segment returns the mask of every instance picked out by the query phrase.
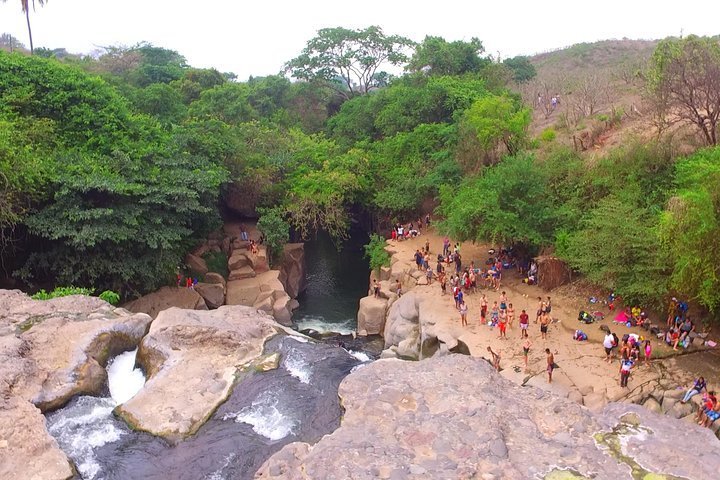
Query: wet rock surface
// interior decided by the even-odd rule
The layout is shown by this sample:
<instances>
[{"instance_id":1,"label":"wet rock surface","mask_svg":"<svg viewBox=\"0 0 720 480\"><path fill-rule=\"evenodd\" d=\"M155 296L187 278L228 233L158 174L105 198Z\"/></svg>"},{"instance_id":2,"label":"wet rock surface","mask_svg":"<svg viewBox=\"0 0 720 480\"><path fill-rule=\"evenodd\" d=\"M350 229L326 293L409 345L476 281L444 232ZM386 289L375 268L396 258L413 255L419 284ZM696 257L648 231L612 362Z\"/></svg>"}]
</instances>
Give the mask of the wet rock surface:
<instances>
[{"instance_id":1,"label":"wet rock surface","mask_svg":"<svg viewBox=\"0 0 720 480\"><path fill-rule=\"evenodd\" d=\"M257 477L265 479L418 478L479 478L516 479L541 478L553 471L572 470L590 478L603 479L633 478L631 466L597 443L594 434L618 426L626 408L642 408L613 404L599 417L576 403L532 387L520 387L500 376L483 360L461 355L448 355L417 362L406 362L394 359L380 360L353 373L342 382L339 392L346 411L341 427L312 446L305 443L291 443L271 457L258 472ZM670 443L677 432L689 432L682 437L689 455L667 463L660 457L646 464L652 472L696 479L715 478L720 467L720 458L716 454L719 444L711 442L711 433L668 417L660 417L644 410L639 423L646 422L656 438ZM653 456L658 442L639 442L631 455L645 461L645 456ZM705 465L678 465L700 457Z\"/></svg>"},{"instance_id":2,"label":"wet rock surface","mask_svg":"<svg viewBox=\"0 0 720 480\"><path fill-rule=\"evenodd\" d=\"M77 394L102 394L106 386L105 363L113 355L135 347L146 332L152 318L144 314L132 314L126 310L116 308L97 298L82 296L73 296L43 301L33 300L21 292L0 290L0 377L0 478L40 478L44 479L69 478L73 473L65 455L45 428L45 421L41 412L60 407Z\"/></svg>"},{"instance_id":3,"label":"wet rock surface","mask_svg":"<svg viewBox=\"0 0 720 480\"><path fill-rule=\"evenodd\" d=\"M203 312L173 308L161 312L153 323L148 334L139 346L138 359L149 377L145 387L133 398L118 408L118 414L136 428L173 440L177 440L195 432L230 393L238 367L253 360L262 354L264 343L270 337L278 333L278 326L272 318L252 308L239 306L224 306L218 309Z\"/></svg>"}]
</instances>

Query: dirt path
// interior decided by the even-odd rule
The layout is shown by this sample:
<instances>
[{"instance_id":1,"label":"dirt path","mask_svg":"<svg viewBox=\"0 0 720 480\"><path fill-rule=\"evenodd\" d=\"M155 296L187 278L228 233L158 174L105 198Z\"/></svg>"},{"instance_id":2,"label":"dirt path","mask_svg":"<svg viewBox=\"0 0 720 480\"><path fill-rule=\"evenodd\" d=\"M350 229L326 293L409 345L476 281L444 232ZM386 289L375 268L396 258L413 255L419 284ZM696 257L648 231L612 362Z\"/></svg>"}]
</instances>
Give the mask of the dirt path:
<instances>
[{"instance_id":1,"label":"dirt path","mask_svg":"<svg viewBox=\"0 0 720 480\"><path fill-rule=\"evenodd\" d=\"M419 285L413 288L428 300L424 301L423 311L430 311L442 328L450 331L467 344L473 356L488 358L487 346L501 354L501 374L520 384L529 384L570 397L591 407L599 407L607 401L621 400L639 393L642 386L665 378L667 384L689 382L693 375L677 366L675 360L656 361L649 365L641 364L633 370L627 390L619 387L619 362L607 363L602 345L604 335L598 324L584 325L576 320L580 309L600 309L589 304L586 298L572 298L551 292L553 322L550 326L547 340L542 340L538 324L534 323L539 296L546 298L548 293L538 287L524 284L516 271L504 270L500 292L485 288L464 296L468 309L468 327L461 327L460 317L451 294L442 295L438 281L429 286ZM499 329L480 324L480 296L486 294L490 308L494 301L499 301L503 289L515 310L515 321L507 333L507 339L499 339ZM400 242L388 242L397 259L413 262L415 250L424 248L426 240L430 239L430 252L433 259L442 251L442 237L424 230L421 236ZM488 245L462 243L460 250L465 266L474 260L476 265L484 266L488 256ZM529 335L532 342L527 371L524 367L518 317L524 308L530 317ZM549 348L560 368L554 372L552 385L547 383L545 348ZM646 335L645 331L611 323L610 318L600 323L610 324L610 329L619 336L631 332ZM576 327L581 329L589 335L589 341L579 342L572 339ZM654 352L664 356L667 350L652 338ZM433 268L436 264L434 260L430 263ZM668 378L668 371L673 378Z\"/></svg>"}]
</instances>

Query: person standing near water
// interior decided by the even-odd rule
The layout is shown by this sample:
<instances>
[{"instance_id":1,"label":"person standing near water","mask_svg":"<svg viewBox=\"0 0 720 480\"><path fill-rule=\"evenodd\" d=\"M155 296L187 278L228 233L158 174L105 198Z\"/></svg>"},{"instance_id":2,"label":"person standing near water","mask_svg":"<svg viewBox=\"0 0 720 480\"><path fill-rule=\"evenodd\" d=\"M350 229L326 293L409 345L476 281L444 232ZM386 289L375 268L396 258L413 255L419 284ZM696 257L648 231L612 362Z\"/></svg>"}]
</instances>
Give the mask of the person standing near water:
<instances>
[{"instance_id":1,"label":"person standing near water","mask_svg":"<svg viewBox=\"0 0 720 480\"><path fill-rule=\"evenodd\" d=\"M554 356L551 352L549 348L545 348L547 363L548 383L552 383L552 374L555 367Z\"/></svg>"}]
</instances>

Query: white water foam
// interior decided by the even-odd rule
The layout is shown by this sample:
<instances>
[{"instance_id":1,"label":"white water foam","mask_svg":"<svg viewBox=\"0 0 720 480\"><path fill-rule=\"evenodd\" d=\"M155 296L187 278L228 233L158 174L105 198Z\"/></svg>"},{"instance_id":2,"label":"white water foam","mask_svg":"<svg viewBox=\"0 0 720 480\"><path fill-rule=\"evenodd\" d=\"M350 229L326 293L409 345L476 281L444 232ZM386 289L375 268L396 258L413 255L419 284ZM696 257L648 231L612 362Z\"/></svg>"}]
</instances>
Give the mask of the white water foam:
<instances>
[{"instance_id":1,"label":"white water foam","mask_svg":"<svg viewBox=\"0 0 720 480\"><path fill-rule=\"evenodd\" d=\"M109 362L107 367L109 388L112 399L119 405L129 400L142 389L146 380L142 370L138 368L134 368L137 354L137 349L131 351L125 352L117 356Z\"/></svg>"},{"instance_id":2,"label":"white water foam","mask_svg":"<svg viewBox=\"0 0 720 480\"><path fill-rule=\"evenodd\" d=\"M236 422L246 423L252 426L254 432L267 438L274 441L281 439L292 433L296 425L295 420L287 416L283 415L277 407L277 401L270 393L263 393L254 401L251 406L245 407L238 412L224 415L223 420L234 418Z\"/></svg>"},{"instance_id":3,"label":"white water foam","mask_svg":"<svg viewBox=\"0 0 720 480\"><path fill-rule=\"evenodd\" d=\"M223 474L223 470L228 467L237 454L231 453L225 457L223 465L221 467L204 478L207 480L226 480L226 478Z\"/></svg>"},{"instance_id":4,"label":"white water foam","mask_svg":"<svg viewBox=\"0 0 720 480\"><path fill-rule=\"evenodd\" d=\"M358 360L362 362L370 362L371 358L364 352L349 350L347 350L350 355L351 355Z\"/></svg>"},{"instance_id":5,"label":"white water foam","mask_svg":"<svg viewBox=\"0 0 720 480\"><path fill-rule=\"evenodd\" d=\"M124 433L111 422L113 410L117 403L111 398L102 398L82 396L77 398L74 404L48 416L48 431L56 438L63 449L75 462L77 468L83 479L92 480L100 473L101 467L94 454L94 449L118 440Z\"/></svg>"},{"instance_id":6,"label":"white water foam","mask_svg":"<svg viewBox=\"0 0 720 480\"><path fill-rule=\"evenodd\" d=\"M289 335L287 338L294 340L301 343L307 343L310 341L305 336L301 336L296 334L297 335Z\"/></svg>"},{"instance_id":7,"label":"white water foam","mask_svg":"<svg viewBox=\"0 0 720 480\"><path fill-rule=\"evenodd\" d=\"M352 335L355 331L356 325L356 321L353 317L340 322L327 322L323 316L304 316L297 319L295 322L299 330L311 329L321 333L337 333L343 335Z\"/></svg>"},{"instance_id":8,"label":"white water foam","mask_svg":"<svg viewBox=\"0 0 720 480\"><path fill-rule=\"evenodd\" d=\"M282 365L290 374L292 376L296 378L301 382L305 384L310 384L310 380L312 371L309 365L302 357L299 352L290 349L283 359Z\"/></svg>"}]
</instances>

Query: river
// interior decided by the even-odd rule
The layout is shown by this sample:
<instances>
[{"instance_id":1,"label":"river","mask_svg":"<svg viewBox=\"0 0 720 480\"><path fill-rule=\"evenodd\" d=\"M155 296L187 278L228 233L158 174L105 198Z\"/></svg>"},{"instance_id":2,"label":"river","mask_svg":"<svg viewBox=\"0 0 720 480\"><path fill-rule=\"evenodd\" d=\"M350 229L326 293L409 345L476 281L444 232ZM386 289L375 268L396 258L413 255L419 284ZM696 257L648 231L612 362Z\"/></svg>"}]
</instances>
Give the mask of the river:
<instances>
[{"instance_id":1,"label":"river","mask_svg":"<svg viewBox=\"0 0 720 480\"><path fill-rule=\"evenodd\" d=\"M194 435L174 445L147 433L132 431L124 422L113 415L113 409L130 398L143 387L145 379L142 371L135 368L135 352L126 352L114 358L107 366L110 397L78 396L61 409L47 415L48 430L75 464L82 480L126 480L141 479L214 480L251 478L265 460L287 443L298 441L313 443L339 426L343 411L337 393L339 384L348 373L377 356L377 352L364 349L368 341L336 336L321 342L279 334L265 344L265 354L279 352L281 360L278 368L264 372L250 372L241 377L229 397ZM368 265L363 255L364 238L353 237L338 253L328 237L322 236L306 245L307 289L299 299L300 306L294 317L299 329L311 329L321 332L349 333L355 329L358 301L367 291Z\"/></svg>"}]
</instances>

